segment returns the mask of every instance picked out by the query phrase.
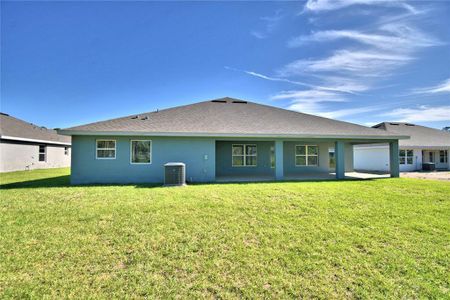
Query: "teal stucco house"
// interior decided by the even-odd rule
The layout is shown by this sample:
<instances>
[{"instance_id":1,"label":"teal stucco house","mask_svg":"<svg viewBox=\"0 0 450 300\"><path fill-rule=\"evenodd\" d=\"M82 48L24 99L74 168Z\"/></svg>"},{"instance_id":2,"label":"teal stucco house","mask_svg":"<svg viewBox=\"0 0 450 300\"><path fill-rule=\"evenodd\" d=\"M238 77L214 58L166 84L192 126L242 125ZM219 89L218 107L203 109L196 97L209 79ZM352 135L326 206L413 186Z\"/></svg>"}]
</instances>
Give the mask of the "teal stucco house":
<instances>
[{"instance_id":1,"label":"teal stucco house","mask_svg":"<svg viewBox=\"0 0 450 300\"><path fill-rule=\"evenodd\" d=\"M188 182L208 182L242 180L279 180L330 177L341 179L345 178L345 172L353 170L353 144L389 143L391 166L390 173L392 177L399 177L398 150L398 140L405 137L396 135L386 131L287 110L231 98L221 98L162 110L123 117L60 130L61 134L72 136L71 180L72 184L103 183L161 183L164 179L164 164L170 162L183 162L186 166L186 178Z\"/></svg>"}]
</instances>

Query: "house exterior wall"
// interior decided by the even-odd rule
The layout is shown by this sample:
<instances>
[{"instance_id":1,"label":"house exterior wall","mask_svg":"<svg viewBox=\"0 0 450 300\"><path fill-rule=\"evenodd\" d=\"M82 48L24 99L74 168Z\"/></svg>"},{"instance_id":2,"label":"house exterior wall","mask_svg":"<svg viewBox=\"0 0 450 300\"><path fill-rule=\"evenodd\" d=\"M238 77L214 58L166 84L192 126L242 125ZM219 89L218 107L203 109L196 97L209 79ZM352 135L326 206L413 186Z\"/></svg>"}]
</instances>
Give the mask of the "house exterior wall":
<instances>
[{"instance_id":1,"label":"house exterior wall","mask_svg":"<svg viewBox=\"0 0 450 300\"><path fill-rule=\"evenodd\" d=\"M130 136L112 136L108 137L102 136L72 136L72 157L71 184L102 183L162 183L164 180L164 164L168 162L182 162L186 164L186 180L197 182L207 182L215 180L215 140L211 138L142 137ZM151 140L151 164L130 164L130 140ZM116 140L116 159L96 159L96 139L112 139Z\"/></svg>"},{"instance_id":2,"label":"house exterior wall","mask_svg":"<svg viewBox=\"0 0 450 300\"><path fill-rule=\"evenodd\" d=\"M334 143L330 142L298 141L285 141L283 147L284 151L283 155L284 159L284 165L283 167L285 175L292 175L310 173L318 173L322 172L327 173L329 172L329 148L334 146ZM317 145L319 149L319 161L318 166L295 166L295 145Z\"/></svg>"},{"instance_id":3,"label":"house exterior wall","mask_svg":"<svg viewBox=\"0 0 450 300\"><path fill-rule=\"evenodd\" d=\"M304 175L310 173L330 173L329 150L335 147L335 141L330 139L298 140L291 139L287 140L235 138L231 140L223 138L207 137L185 137L109 136L72 136L72 161L71 180L72 184L109 183L162 183L164 179L164 164L168 162L182 162L186 164L186 178L188 182L214 182L217 177L238 176L256 176L270 176L282 180L284 176ZM232 167L232 144L255 144L257 148L257 167ZM319 166L295 166L295 145L317 145L319 149ZM151 140L151 164L130 164L131 140ZM116 159L96 159L96 143L97 139L112 139L116 141ZM344 151L345 171L353 171L353 146L354 140L346 140L344 144ZM276 177L277 168L271 168L271 147L274 147L276 164L281 175Z\"/></svg>"},{"instance_id":4,"label":"house exterior wall","mask_svg":"<svg viewBox=\"0 0 450 300\"><path fill-rule=\"evenodd\" d=\"M275 176L275 168L271 167L270 157L271 147L274 147L274 142L268 141L216 141L216 176L248 176L252 175L257 176ZM240 166L232 167L232 144L249 144L256 145L257 149L257 166Z\"/></svg>"},{"instance_id":5,"label":"house exterior wall","mask_svg":"<svg viewBox=\"0 0 450 300\"><path fill-rule=\"evenodd\" d=\"M353 145L350 143L345 143L344 145L344 149L345 153L344 158L345 172L350 172L354 171L354 162ZM329 147L329 152L331 152L335 155L335 144L333 143L332 142L332 146ZM330 172L335 172L335 166L330 165L330 169L329 167Z\"/></svg>"},{"instance_id":6,"label":"house exterior wall","mask_svg":"<svg viewBox=\"0 0 450 300\"><path fill-rule=\"evenodd\" d=\"M345 168L345 172L350 172L354 171L354 160L353 145L349 143L345 143L344 148L345 146Z\"/></svg>"},{"instance_id":7,"label":"house exterior wall","mask_svg":"<svg viewBox=\"0 0 450 300\"><path fill-rule=\"evenodd\" d=\"M366 147L362 147L354 146L354 165L355 169L360 170L379 171L383 171L387 172L390 170L389 159L389 147L386 145L382 145L378 146ZM401 150L413 150L413 164L400 164L400 172L407 172L414 171L422 169L422 151L424 150L419 148L413 149L406 147L400 147ZM436 153L436 163L438 160L439 151L435 151ZM427 154L426 154L424 162L428 162L428 158ZM438 164L435 166L440 167ZM425 154L427 152L425 149Z\"/></svg>"},{"instance_id":8,"label":"house exterior wall","mask_svg":"<svg viewBox=\"0 0 450 300\"><path fill-rule=\"evenodd\" d=\"M7 172L49 168L70 167L70 145L68 148L69 153L65 156L63 145L54 145L46 144L46 151L47 153L45 162L39 162L39 144L31 143L24 143L6 140L0 140L0 172Z\"/></svg>"},{"instance_id":9,"label":"house exterior wall","mask_svg":"<svg viewBox=\"0 0 450 300\"><path fill-rule=\"evenodd\" d=\"M362 147L354 146L354 168L357 170L378 171L387 172L390 170L389 161L389 148L386 144L382 146Z\"/></svg>"},{"instance_id":10,"label":"house exterior wall","mask_svg":"<svg viewBox=\"0 0 450 300\"><path fill-rule=\"evenodd\" d=\"M421 170L422 168L422 149L412 149L413 151L413 164L400 164L400 171L403 172L408 172L412 171ZM406 148L400 147L400 150L406 150L409 148Z\"/></svg>"},{"instance_id":11,"label":"house exterior wall","mask_svg":"<svg viewBox=\"0 0 450 300\"><path fill-rule=\"evenodd\" d=\"M234 141L224 140L218 140L214 138L166 137L107 136L72 136L72 159L71 180L72 184L104 183L162 183L164 179L164 164L168 162L182 162L186 164L186 180L193 182L211 182L222 176L275 176L276 169L271 167L271 147L275 146L274 140L248 140L238 139ZM290 175L312 173L329 172L329 148L335 145L333 141L283 141L283 175ZM257 148L257 167L232 167L232 144L255 144ZM151 153L152 160L150 164L130 164L130 144L131 140L152 140ZM295 145L317 145L319 149L319 166L295 166ZM96 159L96 139L112 139L116 141L116 159ZM346 170L353 170L352 147L346 144L345 153Z\"/></svg>"}]
</instances>

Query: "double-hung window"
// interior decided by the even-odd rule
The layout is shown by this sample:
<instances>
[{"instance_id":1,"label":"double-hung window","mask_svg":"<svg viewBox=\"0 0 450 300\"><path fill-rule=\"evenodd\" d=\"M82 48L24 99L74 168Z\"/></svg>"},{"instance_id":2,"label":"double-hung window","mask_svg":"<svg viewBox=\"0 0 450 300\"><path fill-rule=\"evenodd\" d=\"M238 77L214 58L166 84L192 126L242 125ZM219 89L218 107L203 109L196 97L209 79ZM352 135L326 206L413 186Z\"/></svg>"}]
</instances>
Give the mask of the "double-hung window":
<instances>
[{"instance_id":1,"label":"double-hung window","mask_svg":"<svg viewBox=\"0 0 450 300\"><path fill-rule=\"evenodd\" d=\"M295 165L298 166L318 166L318 146L316 145L296 145L295 148Z\"/></svg>"},{"instance_id":2,"label":"double-hung window","mask_svg":"<svg viewBox=\"0 0 450 300\"><path fill-rule=\"evenodd\" d=\"M44 145L39 145L39 162L45 162L46 160L46 146Z\"/></svg>"},{"instance_id":3,"label":"double-hung window","mask_svg":"<svg viewBox=\"0 0 450 300\"><path fill-rule=\"evenodd\" d=\"M439 151L440 157L440 163L447 163L448 161L448 151L446 150L441 150Z\"/></svg>"},{"instance_id":4,"label":"double-hung window","mask_svg":"<svg viewBox=\"0 0 450 300\"><path fill-rule=\"evenodd\" d=\"M399 153L399 160L400 164L404 165L407 164L412 165L413 163L413 150L400 150Z\"/></svg>"},{"instance_id":5,"label":"double-hung window","mask_svg":"<svg viewBox=\"0 0 450 300\"><path fill-rule=\"evenodd\" d=\"M257 147L256 145L248 144L233 144L232 147L232 166L235 167L243 167L248 166L255 167L257 164Z\"/></svg>"},{"instance_id":6,"label":"double-hung window","mask_svg":"<svg viewBox=\"0 0 450 300\"><path fill-rule=\"evenodd\" d=\"M114 140L97 140L96 143L96 158L99 159L115 159L116 157L116 141Z\"/></svg>"},{"instance_id":7,"label":"double-hung window","mask_svg":"<svg viewBox=\"0 0 450 300\"><path fill-rule=\"evenodd\" d=\"M131 140L131 155L130 159L132 164L150 164L151 162L151 141L149 140Z\"/></svg>"}]
</instances>

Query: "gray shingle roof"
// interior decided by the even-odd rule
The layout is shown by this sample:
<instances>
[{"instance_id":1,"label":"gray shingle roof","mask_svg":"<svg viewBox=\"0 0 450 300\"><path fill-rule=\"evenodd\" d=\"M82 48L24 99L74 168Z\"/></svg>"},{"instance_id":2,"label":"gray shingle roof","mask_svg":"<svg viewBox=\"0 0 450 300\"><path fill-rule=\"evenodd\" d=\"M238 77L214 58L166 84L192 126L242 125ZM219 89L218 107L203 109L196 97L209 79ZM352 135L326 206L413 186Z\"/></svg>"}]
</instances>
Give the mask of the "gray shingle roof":
<instances>
[{"instance_id":1,"label":"gray shingle roof","mask_svg":"<svg viewBox=\"0 0 450 300\"><path fill-rule=\"evenodd\" d=\"M399 143L401 147L409 146L410 147L450 147L450 132L427 127L408 123L388 122L383 122L372 127L384 130L391 133L401 135L407 135L411 138L407 140L401 140Z\"/></svg>"},{"instance_id":2,"label":"gray shingle roof","mask_svg":"<svg viewBox=\"0 0 450 300\"><path fill-rule=\"evenodd\" d=\"M393 138L394 135L386 131L349 123L264 105L231 98L223 98L151 112L83 125L65 129L60 132L68 135L87 134L145 134L197 136L205 135L228 136L304 136L319 137L332 136L386 138Z\"/></svg>"},{"instance_id":3,"label":"gray shingle roof","mask_svg":"<svg viewBox=\"0 0 450 300\"><path fill-rule=\"evenodd\" d=\"M44 142L45 141L51 143L58 143L71 144L71 139L70 137L58 134L56 130L44 128L24 121L13 117L3 113L0 113L0 137L3 138L25 140L35 140Z\"/></svg>"}]
</instances>

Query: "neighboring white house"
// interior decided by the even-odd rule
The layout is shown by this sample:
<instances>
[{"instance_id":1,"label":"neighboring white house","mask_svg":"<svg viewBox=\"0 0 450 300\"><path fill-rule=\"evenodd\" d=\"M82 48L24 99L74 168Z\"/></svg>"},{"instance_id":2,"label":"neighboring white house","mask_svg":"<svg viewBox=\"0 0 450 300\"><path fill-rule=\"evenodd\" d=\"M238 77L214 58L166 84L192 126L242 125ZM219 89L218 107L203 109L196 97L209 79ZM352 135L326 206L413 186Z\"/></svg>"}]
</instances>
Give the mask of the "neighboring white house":
<instances>
[{"instance_id":1,"label":"neighboring white house","mask_svg":"<svg viewBox=\"0 0 450 300\"><path fill-rule=\"evenodd\" d=\"M38 126L10 116L0 112L0 172L5 172L25 170L49 168L66 167L70 167L71 142L71 138L66 136L60 135L54 130Z\"/></svg>"},{"instance_id":2,"label":"neighboring white house","mask_svg":"<svg viewBox=\"0 0 450 300\"><path fill-rule=\"evenodd\" d=\"M400 171L405 172L418 170L422 170L422 163L434 163L436 169L449 170L450 132L412 124L408 123L388 122L384 122L372 127L398 134L411 136L409 139L399 141L399 153ZM379 171L389 171L389 148L387 144L367 145L354 145L354 167L356 170Z\"/></svg>"}]
</instances>

